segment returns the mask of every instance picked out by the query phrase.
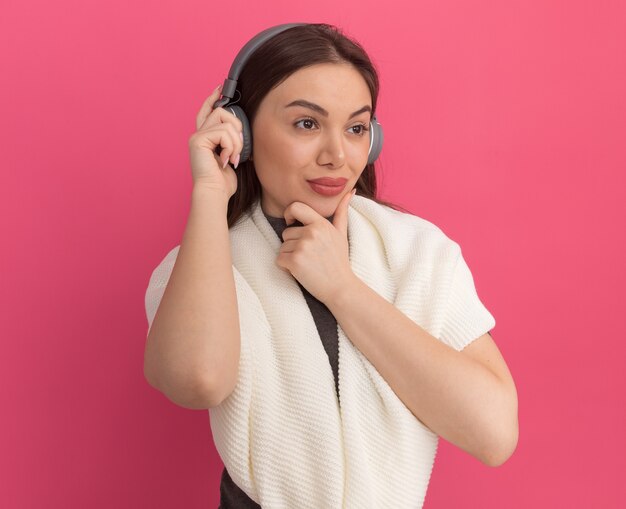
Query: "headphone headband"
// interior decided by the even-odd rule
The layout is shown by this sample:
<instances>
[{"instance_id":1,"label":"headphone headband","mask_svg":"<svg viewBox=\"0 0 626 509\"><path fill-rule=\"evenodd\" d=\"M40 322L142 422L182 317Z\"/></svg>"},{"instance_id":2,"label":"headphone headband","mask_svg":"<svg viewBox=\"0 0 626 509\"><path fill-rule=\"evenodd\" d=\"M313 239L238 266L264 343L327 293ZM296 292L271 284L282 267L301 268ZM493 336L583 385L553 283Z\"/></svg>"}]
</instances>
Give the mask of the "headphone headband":
<instances>
[{"instance_id":1,"label":"headphone headband","mask_svg":"<svg viewBox=\"0 0 626 509\"><path fill-rule=\"evenodd\" d=\"M238 53L230 69L228 76L225 80L221 92L222 98L214 103L214 108L221 107L228 103L234 96L241 70L252 53L267 40L280 33L293 27L305 25L308 23L290 23L275 26L265 29L250 40L244 45Z\"/></svg>"}]
</instances>

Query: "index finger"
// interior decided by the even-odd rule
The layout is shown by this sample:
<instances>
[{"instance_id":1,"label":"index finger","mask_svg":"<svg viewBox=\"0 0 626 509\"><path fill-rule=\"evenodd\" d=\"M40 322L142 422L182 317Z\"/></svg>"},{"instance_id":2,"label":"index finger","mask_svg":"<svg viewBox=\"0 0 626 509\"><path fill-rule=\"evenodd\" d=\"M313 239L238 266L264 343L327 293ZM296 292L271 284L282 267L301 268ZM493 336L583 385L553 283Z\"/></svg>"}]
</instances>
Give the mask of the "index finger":
<instances>
[{"instance_id":1,"label":"index finger","mask_svg":"<svg viewBox=\"0 0 626 509\"><path fill-rule=\"evenodd\" d=\"M196 130L199 130L201 126L204 122L206 118L211 112L213 108L214 103L218 100L221 94L222 85L219 85L205 100L196 116Z\"/></svg>"},{"instance_id":2,"label":"index finger","mask_svg":"<svg viewBox=\"0 0 626 509\"><path fill-rule=\"evenodd\" d=\"M286 221L287 226L297 220L305 226L319 220L323 217L315 210L304 202L294 201L285 208L283 215Z\"/></svg>"}]
</instances>

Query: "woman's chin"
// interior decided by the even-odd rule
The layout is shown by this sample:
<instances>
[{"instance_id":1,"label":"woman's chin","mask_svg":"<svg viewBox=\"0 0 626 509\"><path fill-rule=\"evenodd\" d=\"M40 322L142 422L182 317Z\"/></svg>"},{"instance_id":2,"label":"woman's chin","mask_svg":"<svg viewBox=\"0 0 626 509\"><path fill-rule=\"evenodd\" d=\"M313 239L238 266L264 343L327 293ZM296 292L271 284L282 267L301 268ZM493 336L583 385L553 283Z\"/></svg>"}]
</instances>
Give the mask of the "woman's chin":
<instances>
[{"instance_id":1,"label":"woman's chin","mask_svg":"<svg viewBox=\"0 0 626 509\"><path fill-rule=\"evenodd\" d=\"M328 219L330 216L334 215L340 199L340 197L333 197L335 198L332 203L330 200L326 199L320 204L320 200L313 200L310 202L306 201L305 203L318 213L321 216Z\"/></svg>"}]
</instances>

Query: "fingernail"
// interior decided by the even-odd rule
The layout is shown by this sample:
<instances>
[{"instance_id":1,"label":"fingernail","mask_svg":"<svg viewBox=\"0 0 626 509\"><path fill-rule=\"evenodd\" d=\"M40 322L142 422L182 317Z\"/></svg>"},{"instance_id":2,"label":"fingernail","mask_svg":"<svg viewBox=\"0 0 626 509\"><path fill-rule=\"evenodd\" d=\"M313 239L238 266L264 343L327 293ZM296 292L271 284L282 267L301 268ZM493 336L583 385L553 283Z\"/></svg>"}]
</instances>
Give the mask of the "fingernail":
<instances>
[{"instance_id":1,"label":"fingernail","mask_svg":"<svg viewBox=\"0 0 626 509\"><path fill-rule=\"evenodd\" d=\"M228 163L228 158L226 158L226 159L223 163L222 169L223 167L223 170Z\"/></svg>"},{"instance_id":2,"label":"fingernail","mask_svg":"<svg viewBox=\"0 0 626 509\"><path fill-rule=\"evenodd\" d=\"M236 169L239 163L240 159L240 154L238 154L235 160L234 168Z\"/></svg>"}]
</instances>

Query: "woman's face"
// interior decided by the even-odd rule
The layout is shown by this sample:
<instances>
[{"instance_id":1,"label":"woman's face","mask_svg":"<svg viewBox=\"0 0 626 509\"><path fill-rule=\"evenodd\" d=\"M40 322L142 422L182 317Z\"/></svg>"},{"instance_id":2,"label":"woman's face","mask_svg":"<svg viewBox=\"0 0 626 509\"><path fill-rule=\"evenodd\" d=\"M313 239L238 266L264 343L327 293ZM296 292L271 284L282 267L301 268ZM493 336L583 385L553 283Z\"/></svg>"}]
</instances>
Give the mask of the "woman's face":
<instances>
[{"instance_id":1,"label":"woman's face","mask_svg":"<svg viewBox=\"0 0 626 509\"><path fill-rule=\"evenodd\" d=\"M304 202L325 218L333 215L339 202L346 193L351 192L367 163L369 146L369 127L371 112L371 95L365 80L350 64L315 64L297 71L268 93L261 102L252 126L253 151L252 157L262 189L261 205L264 212L272 217L283 217L285 208L295 201ZM348 179L341 192L331 196L318 194L307 181L322 177Z\"/></svg>"}]
</instances>

